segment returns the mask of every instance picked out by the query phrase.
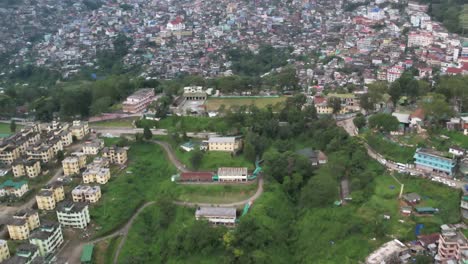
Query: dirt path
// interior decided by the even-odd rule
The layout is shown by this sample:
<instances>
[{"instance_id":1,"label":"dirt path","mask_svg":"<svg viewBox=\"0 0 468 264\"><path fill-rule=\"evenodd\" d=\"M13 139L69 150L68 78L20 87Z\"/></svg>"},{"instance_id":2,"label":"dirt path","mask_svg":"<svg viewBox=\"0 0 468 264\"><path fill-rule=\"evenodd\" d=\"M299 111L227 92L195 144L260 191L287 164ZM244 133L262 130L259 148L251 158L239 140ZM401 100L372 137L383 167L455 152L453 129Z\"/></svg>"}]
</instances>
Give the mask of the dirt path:
<instances>
[{"instance_id":1,"label":"dirt path","mask_svg":"<svg viewBox=\"0 0 468 264\"><path fill-rule=\"evenodd\" d=\"M119 244L115 253L113 262L114 264L118 263L118 258L120 254L122 248L125 243L128 233L133 223L133 222L142 211L147 207L155 203L153 200L152 202L148 202L141 206L137 211L131 218L127 223L118 233L114 233L113 237L114 236L118 235L122 235L122 238Z\"/></svg>"},{"instance_id":2,"label":"dirt path","mask_svg":"<svg viewBox=\"0 0 468 264\"><path fill-rule=\"evenodd\" d=\"M123 227L108 235L88 241L79 241L68 243L59 253L59 259L66 259L70 264L79 263L81 253L85 244L96 243L118 236L122 236L122 238L113 257L113 263L118 263L118 258L125 243L131 227L134 221L143 210L149 206L155 204L155 201L151 201L142 205L132 216ZM256 193L249 198L238 202L222 204L189 203L187 202L174 202L175 204L188 207L203 206L228 207L240 207L251 201L255 200L260 197L264 190L263 186L264 182L263 177L259 175L258 182L258 187ZM180 171L184 172L188 171L183 163L178 160L172 148L168 143L160 141L151 141L154 143L159 145L164 149L169 160Z\"/></svg>"},{"instance_id":3,"label":"dirt path","mask_svg":"<svg viewBox=\"0 0 468 264\"><path fill-rule=\"evenodd\" d=\"M263 192L264 190L263 186L264 182L263 177L259 175L258 182L258 187L256 193L252 196L247 199L238 202L230 203L212 204L214 203L201 203L181 202L177 202L179 201L173 202L176 204L182 206L191 207L204 206L225 207L240 207L251 201L253 201L259 198Z\"/></svg>"},{"instance_id":4,"label":"dirt path","mask_svg":"<svg viewBox=\"0 0 468 264\"><path fill-rule=\"evenodd\" d=\"M168 158L179 171L184 172L188 172L187 168L186 170L186 165L179 161L174 152L174 151L170 145L166 142L153 140L152 142L159 145L160 146L164 149Z\"/></svg>"}]
</instances>

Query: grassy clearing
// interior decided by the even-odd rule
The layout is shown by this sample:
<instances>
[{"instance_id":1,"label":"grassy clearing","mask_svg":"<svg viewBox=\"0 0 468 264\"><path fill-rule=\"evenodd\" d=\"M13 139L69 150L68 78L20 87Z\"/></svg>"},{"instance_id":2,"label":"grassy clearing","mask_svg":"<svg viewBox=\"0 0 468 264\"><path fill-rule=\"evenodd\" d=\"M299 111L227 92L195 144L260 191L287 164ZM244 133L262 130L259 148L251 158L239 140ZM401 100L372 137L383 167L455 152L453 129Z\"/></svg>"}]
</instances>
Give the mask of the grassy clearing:
<instances>
[{"instance_id":1,"label":"grassy clearing","mask_svg":"<svg viewBox=\"0 0 468 264\"><path fill-rule=\"evenodd\" d=\"M441 223L455 223L460 220L459 205L459 193L443 185L422 179L403 176L397 177L405 186L405 192L416 192L423 197L422 206L432 206L440 209L439 213L431 217L403 216L399 214L399 186L394 179L387 175L381 175L375 179L375 186L374 191L363 204L351 203L342 207L313 209L305 211L295 227L299 237L297 242L298 250L298 258L304 263L312 263L319 258L324 263L357 263L362 260L377 247L390 240L396 238L406 241L415 239L415 230L416 224L423 223L425 227L421 230L422 234L428 234L439 231ZM390 220L384 220L383 215L390 215Z\"/></svg>"},{"instance_id":2,"label":"grassy clearing","mask_svg":"<svg viewBox=\"0 0 468 264\"><path fill-rule=\"evenodd\" d=\"M368 144L376 151L381 154L387 159L397 162L405 163L412 162L414 153L415 153L416 147L404 147L397 144L389 140L385 139L379 134L372 134L369 132L363 135L364 136Z\"/></svg>"},{"instance_id":3,"label":"grassy clearing","mask_svg":"<svg viewBox=\"0 0 468 264\"><path fill-rule=\"evenodd\" d=\"M206 106L208 111L215 111L219 109L223 104L225 107L225 109L229 109L234 106L247 106L254 105L260 108L264 108L269 105L275 106L279 103L283 103L287 98L283 96L284 97L270 98L209 98L206 102Z\"/></svg>"},{"instance_id":4,"label":"grassy clearing","mask_svg":"<svg viewBox=\"0 0 468 264\"><path fill-rule=\"evenodd\" d=\"M160 196L172 197L176 199L189 200L193 202L206 202L223 200L228 201L232 201L249 193L254 187L248 185L235 187L221 186L214 185L204 186L177 185L170 181L171 175L175 174L176 170L173 166L166 158L164 151L157 145L145 143L136 143L131 145L129 153L129 165L127 169L113 174L110 182L101 187L103 195L100 201L90 209L91 217L98 227L96 237L109 233L124 224L131 216L144 202L157 200ZM203 199L199 201L196 199Z\"/></svg>"},{"instance_id":5,"label":"grassy clearing","mask_svg":"<svg viewBox=\"0 0 468 264\"><path fill-rule=\"evenodd\" d=\"M441 133L449 137L453 144L457 145L463 148L468 149L468 136L465 136L462 132L458 131L444 131Z\"/></svg>"},{"instance_id":6,"label":"grassy clearing","mask_svg":"<svg viewBox=\"0 0 468 264\"><path fill-rule=\"evenodd\" d=\"M212 152L209 151L205 152L200 166L198 170L201 171L214 171L221 167L247 167L251 170L254 169L254 164L246 160L243 155L231 156L231 153L221 152ZM189 168L192 169L191 165L190 160L194 152L186 152L179 147L174 147L177 158Z\"/></svg>"},{"instance_id":7,"label":"grassy clearing","mask_svg":"<svg viewBox=\"0 0 468 264\"><path fill-rule=\"evenodd\" d=\"M93 254L93 259L95 264L112 264L115 252L116 249L121 240L121 236L118 236L95 244L95 248Z\"/></svg>"},{"instance_id":8,"label":"grassy clearing","mask_svg":"<svg viewBox=\"0 0 468 264\"><path fill-rule=\"evenodd\" d=\"M176 186L178 195L177 198L180 201L190 202L195 201L202 203L230 203L238 201L245 200L254 195L257 189L257 184L252 184L248 185L181 185Z\"/></svg>"},{"instance_id":9,"label":"grassy clearing","mask_svg":"<svg viewBox=\"0 0 468 264\"><path fill-rule=\"evenodd\" d=\"M389 176L384 176L378 177L375 181L376 186L374 194L371 197L359 210L361 216L368 217L378 214L386 214L392 216L389 227L389 232L394 235L404 240L414 239L414 228L417 223L421 223L425 225L423 232L428 233L436 232L440 229L440 225L444 223L455 223L460 220L459 203L460 193L444 185L423 179L400 175L396 176L404 185L404 193L409 193L413 192L417 193L422 197L422 201L417 205L432 207L440 209L439 213L431 217L416 217L418 216L404 217L399 214L399 202L397 198L401 187ZM403 219L406 223L400 223L398 219ZM391 186L396 186L392 190Z\"/></svg>"},{"instance_id":10,"label":"grassy clearing","mask_svg":"<svg viewBox=\"0 0 468 264\"><path fill-rule=\"evenodd\" d=\"M0 123L0 139L3 136L7 136L11 134L12 134L10 130L10 124L8 123ZM23 126L18 124L16 126L16 131L19 131Z\"/></svg>"},{"instance_id":11,"label":"grassy clearing","mask_svg":"<svg viewBox=\"0 0 468 264\"><path fill-rule=\"evenodd\" d=\"M147 207L136 220L131 228L124 246L119 256L118 263L150 263L144 261L149 254L152 263L202 263L207 264L223 263L223 252L219 252L219 255L206 254L202 250L195 255L192 255L188 258L178 255L172 255L168 258L168 247L172 246L178 238L178 234L187 227L195 223L194 213L193 209L181 207L175 207L175 215L168 227L164 228L158 227L158 223L163 216L157 205ZM155 233L148 235L148 228L153 228ZM167 258L171 261L166 262L163 258Z\"/></svg>"},{"instance_id":12,"label":"grassy clearing","mask_svg":"<svg viewBox=\"0 0 468 264\"><path fill-rule=\"evenodd\" d=\"M90 123L90 126L93 127L132 127L133 121L134 121L138 118L126 118L124 119L118 119L114 120L102 121Z\"/></svg>"},{"instance_id":13,"label":"grassy clearing","mask_svg":"<svg viewBox=\"0 0 468 264\"><path fill-rule=\"evenodd\" d=\"M181 131L198 132L203 131L218 132L222 132L227 130L227 125L223 118L196 117L187 116L185 117L171 116L160 120L157 124L157 128L165 129L173 131Z\"/></svg>"},{"instance_id":14,"label":"grassy clearing","mask_svg":"<svg viewBox=\"0 0 468 264\"><path fill-rule=\"evenodd\" d=\"M165 158L165 154L162 149L157 146L149 144L133 144L129 152L129 168L112 177L109 183L101 187L103 196L97 204L91 207L91 215L97 225L101 227L95 236L98 236L107 233L125 223L131 216L138 207L146 201L153 200L157 194L167 192L171 189L170 176L175 173L175 169Z\"/></svg>"}]
</instances>

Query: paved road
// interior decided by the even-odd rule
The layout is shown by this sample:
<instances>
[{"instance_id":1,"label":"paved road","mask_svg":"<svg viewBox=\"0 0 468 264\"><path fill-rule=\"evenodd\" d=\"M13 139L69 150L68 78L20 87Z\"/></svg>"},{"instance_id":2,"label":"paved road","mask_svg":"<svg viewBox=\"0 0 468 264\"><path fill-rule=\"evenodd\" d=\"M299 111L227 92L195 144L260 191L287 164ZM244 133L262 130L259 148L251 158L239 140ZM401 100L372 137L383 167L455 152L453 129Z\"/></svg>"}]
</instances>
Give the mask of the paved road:
<instances>
[{"instance_id":1,"label":"paved road","mask_svg":"<svg viewBox=\"0 0 468 264\"><path fill-rule=\"evenodd\" d=\"M134 221L143 210L156 202L152 201L144 204L136 211L123 227L108 235L88 241L78 241L78 243L70 243L65 246L57 255L59 260L66 260L70 263L80 263L80 259L84 245L89 244L93 244L110 239L117 236L122 236L122 239L119 244L116 252L114 258L114 263L117 263L117 259L124 244L126 240L129 231Z\"/></svg>"},{"instance_id":2,"label":"paved road","mask_svg":"<svg viewBox=\"0 0 468 264\"><path fill-rule=\"evenodd\" d=\"M155 203L155 201L150 201L141 206L132 216L123 227L108 235L89 241L81 241L78 243L69 243L59 253L58 259L67 259L69 263L79 263L80 256L84 245L91 243L96 243L118 236L123 236L118 246L113 259L113 263L118 263L118 257L125 243L129 231L134 221L145 208ZM174 202L175 204L188 207L203 206L230 207L241 207L250 202L255 200L260 197L264 190L263 186L264 182L263 177L259 175L258 182L258 187L256 193L249 198L238 202L222 204L191 203L187 202ZM179 170L183 172L188 171L185 167L177 158L172 148L168 143L160 141L152 141L152 142L161 146L165 151L169 159L177 168Z\"/></svg>"},{"instance_id":3,"label":"paved road","mask_svg":"<svg viewBox=\"0 0 468 264\"><path fill-rule=\"evenodd\" d=\"M105 135L109 134L115 136L119 136L123 134L130 134L143 133L143 129L141 128L116 127L112 128L106 127L95 127L91 126L92 129L98 133ZM209 136L213 136L217 135L216 133L212 132L187 132L187 136L189 137L196 138L208 138ZM165 129L151 129L152 134L155 135L168 135L168 131Z\"/></svg>"},{"instance_id":4,"label":"paved road","mask_svg":"<svg viewBox=\"0 0 468 264\"><path fill-rule=\"evenodd\" d=\"M403 167L395 162L390 160L385 159L384 156L379 153L373 149L364 141L364 144L370 157L376 160L381 164L385 166L388 170L393 171L398 171L403 173L407 173L413 176L428 177L434 180L438 177L443 178L445 182L456 185L454 186L449 186L453 188L464 189L465 182L453 180L446 178L442 175L434 173L426 173L418 170L414 168ZM337 125L344 128L347 133L351 136L358 136L358 131L353 122L353 118L337 121Z\"/></svg>"},{"instance_id":5,"label":"paved road","mask_svg":"<svg viewBox=\"0 0 468 264\"><path fill-rule=\"evenodd\" d=\"M247 203L252 202L258 198L260 197L264 190L263 185L264 185L264 181L262 175L258 177L258 187L256 193L252 196L242 201L231 203L218 204L206 203L200 203L182 202L176 201L175 204L188 207L206 206L225 207L242 207Z\"/></svg>"}]
</instances>

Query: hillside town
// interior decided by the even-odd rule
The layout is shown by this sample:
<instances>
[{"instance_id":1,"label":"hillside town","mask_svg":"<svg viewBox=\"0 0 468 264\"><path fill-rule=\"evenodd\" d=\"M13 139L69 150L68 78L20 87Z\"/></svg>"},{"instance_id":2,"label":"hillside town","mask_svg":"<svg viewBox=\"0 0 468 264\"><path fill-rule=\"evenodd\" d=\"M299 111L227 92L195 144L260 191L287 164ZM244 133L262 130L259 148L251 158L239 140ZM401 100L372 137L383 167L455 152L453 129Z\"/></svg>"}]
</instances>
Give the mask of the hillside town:
<instances>
[{"instance_id":1,"label":"hillside town","mask_svg":"<svg viewBox=\"0 0 468 264\"><path fill-rule=\"evenodd\" d=\"M113 164L120 166L125 166L127 159L127 149L114 146L104 147L104 141L90 134L90 130L87 122L75 121L71 124L54 121L50 123L34 123L23 128L15 134L1 140L2 148L1 152L4 175L11 171L14 178L21 178L32 179L49 174L49 168L58 169L52 167L54 162L61 163L61 167L49 183L41 187L35 194L36 210L28 208L17 211L6 221L6 228L11 240L29 241L20 245L16 251L16 255L10 257L6 240L1 240L2 249L0 259L6 263L56 263L57 259L55 253L64 244L63 228L71 228L86 229L90 221L89 204L97 203L102 195L100 186L106 184L111 177L109 166ZM34 191L28 189L28 180L6 180L0 187L0 196L6 201L13 202ZM72 145L81 149L81 151L71 152L69 156L60 159L59 150L62 154ZM48 219L41 221L45 213L56 212L57 223ZM81 184L70 184L78 174L82 177ZM89 157L94 157L88 165Z\"/></svg>"},{"instance_id":2,"label":"hillside town","mask_svg":"<svg viewBox=\"0 0 468 264\"><path fill-rule=\"evenodd\" d=\"M428 0L293 0L289 1L96 0L65 1L49 0L6 1L0 3L0 138L0 263L30 264L101 263L411 263L468 264L468 5L462 0L438 1Z\"/></svg>"},{"instance_id":3,"label":"hillside town","mask_svg":"<svg viewBox=\"0 0 468 264\"><path fill-rule=\"evenodd\" d=\"M457 35L448 32L439 22L433 21L427 13L429 6L410 1L407 8L401 10L402 0L382 0L370 5L362 5L351 11L344 10L345 2L341 1L292 1L290 5L268 1L240 2L220 1L215 6L205 1L126 1L106 2L98 9L86 11L82 3L76 3L71 7L61 7L64 11L70 9L70 14L54 13L63 21L55 33L49 34L27 46L17 47L20 51L11 57L9 64L19 64L31 60L31 54L36 54L31 62L39 66L58 67L64 70L65 76L75 73L83 66L96 67L95 56L104 47L113 47L115 38L122 34L132 40L129 54L123 59L126 65L145 65L144 77L172 78L182 73L197 74L208 77L232 75L231 63L226 53L226 47L240 44L255 52L262 43L278 47L292 46L295 57L307 56L311 58L306 62L296 59L294 62L302 87L318 91L326 86L342 86L350 84L360 86L379 80L396 81L407 68L419 69L419 78L433 78L433 68L438 68L442 74L462 74L468 72L468 44ZM20 18L26 19L36 12L22 7L18 11ZM48 1L40 1L46 10L50 6ZM332 60L325 62L321 59L327 56L334 56ZM348 68L359 70L351 73L341 70ZM15 34L3 41L16 39ZM310 54L321 54L314 58ZM67 21L71 15L75 19Z\"/></svg>"}]
</instances>

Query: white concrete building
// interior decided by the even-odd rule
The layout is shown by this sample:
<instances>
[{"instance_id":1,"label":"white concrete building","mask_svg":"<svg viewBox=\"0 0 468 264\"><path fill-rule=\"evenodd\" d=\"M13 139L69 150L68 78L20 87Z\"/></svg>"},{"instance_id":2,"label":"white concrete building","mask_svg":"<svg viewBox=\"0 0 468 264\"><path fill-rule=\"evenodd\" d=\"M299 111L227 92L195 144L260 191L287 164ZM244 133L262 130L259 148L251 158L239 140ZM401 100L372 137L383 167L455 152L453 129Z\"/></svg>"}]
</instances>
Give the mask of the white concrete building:
<instances>
[{"instance_id":1,"label":"white concrete building","mask_svg":"<svg viewBox=\"0 0 468 264\"><path fill-rule=\"evenodd\" d=\"M213 224L220 225L235 225L236 219L236 209L232 207L200 207L195 211L195 216L197 220L206 220L211 223Z\"/></svg>"},{"instance_id":2,"label":"white concrete building","mask_svg":"<svg viewBox=\"0 0 468 264\"><path fill-rule=\"evenodd\" d=\"M248 179L248 171L246 167L222 167L218 169L218 179L220 182L233 181L247 181Z\"/></svg>"},{"instance_id":3,"label":"white concrete building","mask_svg":"<svg viewBox=\"0 0 468 264\"><path fill-rule=\"evenodd\" d=\"M84 203L74 203L70 201L65 201L57 205L57 212L56 210L58 220L61 225L70 227L75 228L79 228L84 229L90 222L90 216L89 212L88 205Z\"/></svg>"},{"instance_id":4,"label":"white concrete building","mask_svg":"<svg viewBox=\"0 0 468 264\"><path fill-rule=\"evenodd\" d=\"M51 223L47 224L42 224L39 228L32 232L29 239L30 243L37 246L41 256L45 256L50 253L54 252L59 246L63 244L64 240L61 226L57 223Z\"/></svg>"}]
</instances>

